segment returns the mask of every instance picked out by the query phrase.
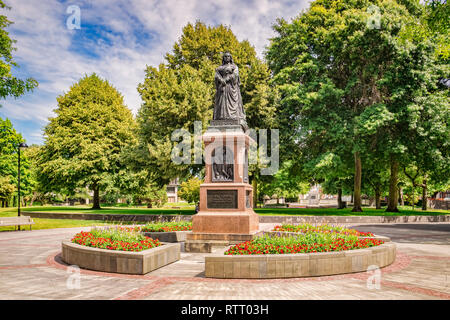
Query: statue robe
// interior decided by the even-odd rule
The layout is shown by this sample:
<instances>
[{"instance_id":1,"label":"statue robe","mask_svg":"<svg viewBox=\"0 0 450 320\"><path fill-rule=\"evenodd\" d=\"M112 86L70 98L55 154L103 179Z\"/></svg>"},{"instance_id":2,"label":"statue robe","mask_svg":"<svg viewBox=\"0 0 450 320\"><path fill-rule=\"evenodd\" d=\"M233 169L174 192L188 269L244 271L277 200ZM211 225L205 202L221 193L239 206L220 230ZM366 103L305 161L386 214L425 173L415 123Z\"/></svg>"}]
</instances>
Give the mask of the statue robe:
<instances>
[{"instance_id":1,"label":"statue robe","mask_svg":"<svg viewBox=\"0 0 450 320\"><path fill-rule=\"evenodd\" d=\"M220 66L216 69L215 80L216 92L213 119L215 120L238 119L245 119L245 115L243 109L243 105L240 90L240 81L238 67L234 64L226 64ZM221 80L225 81L224 85Z\"/></svg>"}]
</instances>

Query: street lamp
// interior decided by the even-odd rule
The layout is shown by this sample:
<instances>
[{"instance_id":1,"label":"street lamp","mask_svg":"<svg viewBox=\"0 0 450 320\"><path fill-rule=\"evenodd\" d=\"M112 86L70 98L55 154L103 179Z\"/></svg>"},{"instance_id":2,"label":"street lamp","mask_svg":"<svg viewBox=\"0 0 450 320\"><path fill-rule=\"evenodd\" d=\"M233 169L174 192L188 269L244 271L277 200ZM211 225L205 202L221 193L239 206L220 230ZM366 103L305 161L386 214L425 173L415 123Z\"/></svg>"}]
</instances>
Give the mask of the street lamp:
<instances>
[{"instance_id":1,"label":"street lamp","mask_svg":"<svg viewBox=\"0 0 450 320\"><path fill-rule=\"evenodd\" d=\"M20 143L20 144L18 147L18 217L22 216L21 215L20 208L20 157L21 159L20 151L26 148L28 148L28 145L24 143ZM20 232L20 225L18 225L18 229Z\"/></svg>"}]
</instances>

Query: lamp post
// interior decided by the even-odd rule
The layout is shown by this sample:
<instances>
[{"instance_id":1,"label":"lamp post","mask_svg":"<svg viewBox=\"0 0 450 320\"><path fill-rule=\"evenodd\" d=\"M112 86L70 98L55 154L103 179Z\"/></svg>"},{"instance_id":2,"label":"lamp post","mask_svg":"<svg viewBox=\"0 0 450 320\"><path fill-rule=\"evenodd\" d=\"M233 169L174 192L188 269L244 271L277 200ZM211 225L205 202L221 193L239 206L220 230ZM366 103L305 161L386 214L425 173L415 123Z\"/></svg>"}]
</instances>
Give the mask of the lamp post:
<instances>
[{"instance_id":1,"label":"lamp post","mask_svg":"<svg viewBox=\"0 0 450 320\"><path fill-rule=\"evenodd\" d=\"M19 147L18 145L18 217L20 217L21 216L20 207L21 202L20 197L20 160L21 156L20 153L21 149L23 149L28 148L27 144L23 143L20 143ZM18 229L20 232L20 225L18 225Z\"/></svg>"}]
</instances>

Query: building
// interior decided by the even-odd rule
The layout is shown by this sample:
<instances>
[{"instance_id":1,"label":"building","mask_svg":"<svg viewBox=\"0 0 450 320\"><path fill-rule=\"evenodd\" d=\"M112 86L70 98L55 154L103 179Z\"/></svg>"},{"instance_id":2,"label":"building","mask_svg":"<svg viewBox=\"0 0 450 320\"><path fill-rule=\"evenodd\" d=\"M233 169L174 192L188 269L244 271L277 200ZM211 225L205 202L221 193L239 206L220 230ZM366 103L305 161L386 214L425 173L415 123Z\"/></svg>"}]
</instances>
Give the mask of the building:
<instances>
[{"instance_id":1,"label":"building","mask_svg":"<svg viewBox=\"0 0 450 320\"><path fill-rule=\"evenodd\" d=\"M167 195L169 204L170 203L175 203L179 202L178 191L179 183L179 179L177 178L175 179L174 179L167 185L166 190Z\"/></svg>"}]
</instances>

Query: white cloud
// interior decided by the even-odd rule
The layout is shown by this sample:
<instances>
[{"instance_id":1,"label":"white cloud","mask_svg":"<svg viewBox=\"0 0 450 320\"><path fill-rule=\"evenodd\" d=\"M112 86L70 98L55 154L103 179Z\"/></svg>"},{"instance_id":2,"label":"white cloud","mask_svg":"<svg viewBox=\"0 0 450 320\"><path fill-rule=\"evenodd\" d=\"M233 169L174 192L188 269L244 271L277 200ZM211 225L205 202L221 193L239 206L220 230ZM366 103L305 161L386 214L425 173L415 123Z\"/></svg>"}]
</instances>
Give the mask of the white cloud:
<instances>
[{"instance_id":1,"label":"white cloud","mask_svg":"<svg viewBox=\"0 0 450 320\"><path fill-rule=\"evenodd\" d=\"M79 30L70 30L66 28L67 6L75 3L68 2L24 0L19 2L6 1L13 9L5 13L14 23L9 29L11 37L17 40L15 58L26 74L39 80L40 84L38 89L17 100L8 99L2 103L1 114L12 119L23 119L45 124L56 105L56 97L68 91L71 85L84 75L95 72L115 86L124 96L125 102L135 114L141 103L136 87L144 78L145 65L157 65L163 61L164 54L170 50L181 34L182 27L199 19L209 25L228 24L239 40L248 39L255 47L260 58L264 49L269 43L268 39L273 36L272 25L279 16L289 19L309 5L307 0L285 1L253 0L249 1L227 0L213 0L209 1L195 0L158 0L154 1L142 0L89 0L79 3L81 10L81 26L102 26L103 33L99 41L93 43L91 38L82 43L74 42L78 35ZM144 41L136 36L140 33L150 33L154 38Z\"/></svg>"}]
</instances>

